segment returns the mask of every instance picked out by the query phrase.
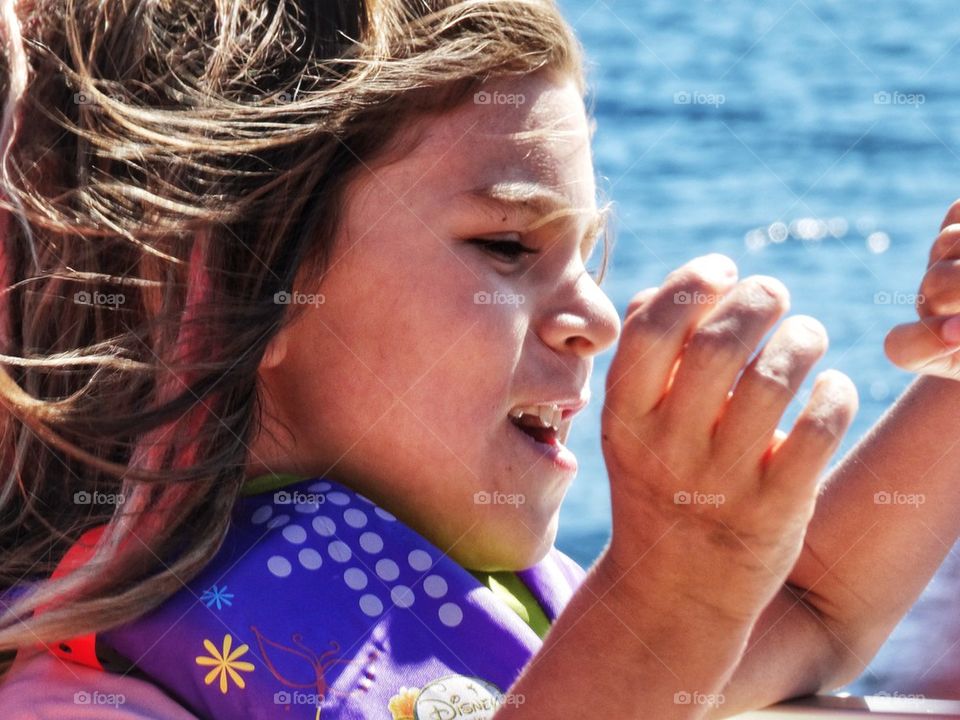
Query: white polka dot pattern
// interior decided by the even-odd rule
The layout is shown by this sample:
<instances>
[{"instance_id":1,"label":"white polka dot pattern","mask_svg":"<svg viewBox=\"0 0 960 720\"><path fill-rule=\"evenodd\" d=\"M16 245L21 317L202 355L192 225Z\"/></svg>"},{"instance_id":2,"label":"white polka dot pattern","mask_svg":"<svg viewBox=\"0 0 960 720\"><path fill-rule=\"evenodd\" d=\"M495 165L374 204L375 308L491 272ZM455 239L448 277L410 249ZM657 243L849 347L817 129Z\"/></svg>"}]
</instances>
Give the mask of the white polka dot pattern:
<instances>
[{"instance_id":1,"label":"white polka dot pattern","mask_svg":"<svg viewBox=\"0 0 960 720\"><path fill-rule=\"evenodd\" d=\"M417 549L410 552L408 556L408 561L412 569L421 572L429 570L432 564L432 561L429 554L422 550Z\"/></svg>"},{"instance_id":2,"label":"white polka dot pattern","mask_svg":"<svg viewBox=\"0 0 960 720\"><path fill-rule=\"evenodd\" d=\"M298 554L298 559L304 568L310 570L314 570L318 568L322 565L322 558L319 552L312 548L302 548Z\"/></svg>"},{"instance_id":3,"label":"white polka dot pattern","mask_svg":"<svg viewBox=\"0 0 960 720\"><path fill-rule=\"evenodd\" d=\"M336 525L331 518L324 516L317 516L312 520L312 525L317 534L325 537L329 537L334 535L336 531Z\"/></svg>"},{"instance_id":4,"label":"white polka dot pattern","mask_svg":"<svg viewBox=\"0 0 960 720\"><path fill-rule=\"evenodd\" d=\"M424 579L423 586L424 592L432 598L441 598L447 593L448 587L446 581L440 575L430 575Z\"/></svg>"},{"instance_id":5,"label":"white polka dot pattern","mask_svg":"<svg viewBox=\"0 0 960 720\"><path fill-rule=\"evenodd\" d=\"M306 571L316 571L327 561L347 566L340 577L347 588L357 593L356 602L361 612L371 618L381 617L388 609L403 610L416 606L425 621L432 617L442 626L453 629L462 623L464 614L460 605L448 599L449 582L437 571L439 559L423 548L413 549L404 555L400 547L392 553L386 539L393 532L384 524L396 522L396 517L364 497L325 481L309 484L308 489L315 496L293 506L297 522L291 522L290 505L266 504L256 507L250 516L252 525L264 525L268 531L281 528L280 532L295 560L289 559L282 554L271 554L266 561L267 569L274 578L287 578L298 567ZM306 528L300 523L308 520L311 527ZM371 557L385 552L389 556Z\"/></svg>"},{"instance_id":6,"label":"white polka dot pattern","mask_svg":"<svg viewBox=\"0 0 960 720\"><path fill-rule=\"evenodd\" d=\"M344 572L344 579L347 586L354 590L362 590L367 586L368 582L367 576L363 571L358 568L350 568Z\"/></svg>"},{"instance_id":7,"label":"white polka dot pattern","mask_svg":"<svg viewBox=\"0 0 960 720\"><path fill-rule=\"evenodd\" d=\"M445 625L449 627L455 627L459 625L463 618L463 613L460 607L454 603L450 602L443 604L440 608L438 614L440 621Z\"/></svg>"},{"instance_id":8,"label":"white polka dot pattern","mask_svg":"<svg viewBox=\"0 0 960 720\"><path fill-rule=\"evenodd\" d=\"M376 566L375 565L377 575L382 579L389 582L395 580L399 577L399 568L396 562L387 558L377 561Z\"/></svg>"},{"instance_id":9,"label":"white polka dot pattern","mask_svg":"<svg viewBox=\"0 0 960 720\"><path fill-rule=\"evenodd\" d=\"M291 543L296 544L301 544L306 541L307 536L306 532L300 525L288 525L283 528L282 533L285 539Z\"/></svg>"},{"instance_id":10,"label":"white polka dot pattern","mask_svg":"<svg viewBox=\"0 0 960 720\"><path fill-rule=\"evenodd\" d=\"M380 615L383 611L383 603L377 596L370 594L366 594L361 597L359 603L361 610L367 615L372 617Z\"/></svg>"},{"instance_id":11,"label":"white polka dot pattern","mask_svg":"<svg viewBox=\"0 0 960 720\"><path fill-rule=\"evenodd\" d=\"M377 554L383 549L384 545L382 538L377 533L367 531L360 536L359 543L362 549L371 554Z\"/></svg>"},{"instance_id":12,"label":"white polka dot pattern","mask_svg":"<svg viewBox=\"0 0 960 720\"><path fill-rule=\"evenodd\" d=\"M291 573L292 569L291 563L285 558L281 556L275 555L269 558L267 562L268 570L277 577L286 577Z\"/></svg>"},{"instance_id":13,"label":"white polka dot pattern","mask_svg":"<svg viewBox=\"0 0 960 720\"><path fill-rule=\"evenodd\" d=\"M328 551L331 557L338 562L348 562L352 556L352 552L347 544L339 540L331 543L328 547Z\"/></svg>"},{"instance_id":14,"label":"white polka dot pattern","mask_svg":"<svg viewBox=\"0 0 960 720\"><path fill-rule=\"evenodd\" d=\"M251 518L251 523L258 525L263 523L273 515L273 508L269 504L258 508L253 514Z\"/></svg>"}]
</instances>

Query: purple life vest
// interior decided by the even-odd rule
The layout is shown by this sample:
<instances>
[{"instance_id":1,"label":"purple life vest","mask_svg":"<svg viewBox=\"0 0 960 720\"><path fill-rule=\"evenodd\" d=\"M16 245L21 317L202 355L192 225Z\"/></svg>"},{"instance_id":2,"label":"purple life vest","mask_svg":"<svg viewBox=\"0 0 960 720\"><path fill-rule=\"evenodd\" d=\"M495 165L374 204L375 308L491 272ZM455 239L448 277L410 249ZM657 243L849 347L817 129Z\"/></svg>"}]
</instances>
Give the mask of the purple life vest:
<instances>
[{"instance_id":1,"label":"purple life vest","mask_svg":"<svg viewBox=\"0 0 960 720\"><path fill-rule=\"evenodd\" d=\"M139 675L160 686L200 718L323 720L480 720L491 717L499 704L524 700L503 695L543 643L536 633L500 598L423 537L366 498L335 482L313 479L241 499L222 549L196 578L157 609L126 625L97 634L97 656L118 655L131 663ZM585 575L583 569L554 547L539 564L517 573L553 623Z\"/></svg>"}]
</instances>

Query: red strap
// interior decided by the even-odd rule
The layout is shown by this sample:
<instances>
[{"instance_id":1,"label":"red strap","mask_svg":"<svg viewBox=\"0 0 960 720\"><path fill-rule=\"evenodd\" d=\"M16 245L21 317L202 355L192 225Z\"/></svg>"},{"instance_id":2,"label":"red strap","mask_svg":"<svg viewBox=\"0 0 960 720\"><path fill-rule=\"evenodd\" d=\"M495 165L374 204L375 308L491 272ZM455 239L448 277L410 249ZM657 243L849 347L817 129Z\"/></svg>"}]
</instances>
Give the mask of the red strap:
<instances>
[{"instance_id":1,"label":"red strap","mask_svg":"<svg viewBox=\"0 0 960 720\"><path fill-rule=\"evenodd\" d=\"M96 655L96 633L90 633L52 644L42 644L43 647L62 659L91 667L103 671L103 667ZM65 576L79 568L87 562L93 554L94 547L107 526L99 526L84 533L67 551L52 574L50 579L56 579ZM37 608L36 614L40 614L55 605L55 601Z\"/></svg>"}]
</instances>

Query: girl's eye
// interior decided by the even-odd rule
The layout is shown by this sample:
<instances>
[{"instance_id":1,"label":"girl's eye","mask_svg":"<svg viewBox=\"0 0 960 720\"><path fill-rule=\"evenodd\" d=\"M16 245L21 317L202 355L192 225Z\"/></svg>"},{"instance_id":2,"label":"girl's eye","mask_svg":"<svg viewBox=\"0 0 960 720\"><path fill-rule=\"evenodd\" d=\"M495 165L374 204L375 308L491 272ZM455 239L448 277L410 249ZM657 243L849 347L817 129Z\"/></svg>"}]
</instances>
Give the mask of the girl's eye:
<instances>
[{"instance_id":1,"label":"girl's eye","mask_svg":"<svg viewBox=\"0 0 960 720\"><path fill-rule=\"evenodd\" d=\"M525 255L537 254L540 251L528 247L519 242L511 240L480 238L476 238L471 241L486 250L507 260L513 262Z\"/></svg>"}]
</instances>

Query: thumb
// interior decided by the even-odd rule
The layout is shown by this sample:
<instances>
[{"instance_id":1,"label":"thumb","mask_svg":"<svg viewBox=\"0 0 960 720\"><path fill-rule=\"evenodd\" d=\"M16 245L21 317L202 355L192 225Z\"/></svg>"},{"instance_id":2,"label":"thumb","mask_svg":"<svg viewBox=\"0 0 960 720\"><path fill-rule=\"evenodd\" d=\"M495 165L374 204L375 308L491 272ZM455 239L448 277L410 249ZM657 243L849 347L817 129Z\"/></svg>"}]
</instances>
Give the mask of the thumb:
<instances>
[{"instance_id":1,"label":"thumb","mask_svg":"<svg viewBox=\"0 0 960 720\"><path fill-rule=\"evenodd\" d=\"M960 316L934 316L925 318L917 322L898 325L889 332L885 340L884 347L887 357L896 365L904 370L937 374L946 373L955 363L947 359L960 349Z\"/></svg>"}]
</instances>

